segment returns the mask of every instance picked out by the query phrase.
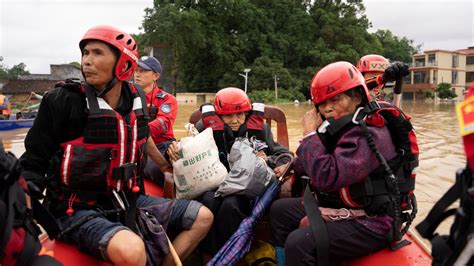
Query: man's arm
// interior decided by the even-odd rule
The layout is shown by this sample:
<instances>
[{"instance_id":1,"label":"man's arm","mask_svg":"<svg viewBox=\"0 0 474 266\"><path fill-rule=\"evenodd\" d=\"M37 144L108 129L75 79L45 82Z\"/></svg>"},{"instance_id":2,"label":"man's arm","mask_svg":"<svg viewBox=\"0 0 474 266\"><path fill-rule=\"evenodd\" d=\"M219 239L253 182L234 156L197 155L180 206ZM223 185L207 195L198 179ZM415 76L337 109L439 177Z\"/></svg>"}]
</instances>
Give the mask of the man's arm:
<instances>
[{"instance_id":1,"label":"man's arm","mask_svg":"<svg viewBox=\"0 0 474 266\"><path fill-rule=\"evenodd\" d=\"M160 152L156 146L153 140L153 138L148 138L147 143L147 154L160 169L163 173L166 172L172 172L172 167L169 163Z\"/></svg>"},{"instance_id":2,"label":"man's arm","mask_svg":"<svg viewBox=\"0 0 474 266\"><path fill-rule=\"evenodd\" d=\"M53 111L51 106L54 101L52 93L48 93L42 100L36 119L32 127L28 132L24 142L25 144L25 151L20 160L23 168L22 175L28 183L33 183L41 192L45 187L45 174L49 166L51 157L59 148L58 138L54 131L54 124Z\"/></svg>"},{"instance_id":3,"label":"man's arm","mask_svg":"<svg viewBox=\"0 0 474 266\"><path fill-rule=\"evenodd\" d=\"M178 107L177 100L172 95L168 94L164 102L158 106L157 117L153 121L149 122L150 134L155 141L159 137L167 134L171 131L175 121L177 115Z\"/></svg>"}]
</instances>

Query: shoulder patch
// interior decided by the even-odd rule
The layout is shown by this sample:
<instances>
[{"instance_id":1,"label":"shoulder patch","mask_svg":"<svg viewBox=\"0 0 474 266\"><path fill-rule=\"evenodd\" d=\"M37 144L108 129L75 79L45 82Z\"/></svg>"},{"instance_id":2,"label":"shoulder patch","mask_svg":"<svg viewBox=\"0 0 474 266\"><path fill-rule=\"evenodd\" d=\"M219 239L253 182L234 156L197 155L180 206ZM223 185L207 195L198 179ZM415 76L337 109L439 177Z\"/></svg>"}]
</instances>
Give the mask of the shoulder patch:
<instances>
[{"instance_id":1,"label":"shoulder patch","mask_svg":"<svg viewBox=\"0 0 474 266\"><path fill-rule=\"evenodd\" d=\"M170 113L171 109L170 104L164 104L162 105L161 106L161 110L165 113Z\"/></svg>"},{"instance_id":2,"label":"shoulder patch","mask_svg":"<svg viewBox=\"0 0 474 266\"><path fill-rule=\"evenodd\" d=\"M156 94L155 97L157 98L164 99L166 96L166 94L162 92L160 92Z\"/></svg>"}]
</instances>

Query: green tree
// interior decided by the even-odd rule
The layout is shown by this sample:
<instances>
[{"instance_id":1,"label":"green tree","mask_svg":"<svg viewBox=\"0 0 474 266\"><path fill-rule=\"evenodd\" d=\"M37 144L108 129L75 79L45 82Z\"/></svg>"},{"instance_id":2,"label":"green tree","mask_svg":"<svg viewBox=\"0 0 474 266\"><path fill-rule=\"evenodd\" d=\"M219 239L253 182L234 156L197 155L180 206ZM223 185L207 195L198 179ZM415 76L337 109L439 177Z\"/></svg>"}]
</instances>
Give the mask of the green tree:
<instances>
[{"instance_id":1,"label":"green tree","mask_svg":"<svg viewBox=\"0 0 474 266\"><path fill-rule=\"evenodd\" d=\"M70 62L69 65L72 65L79 69L81 69L81 64L79 62L75 61L74 62Z\"/></svg>"},{"instance_id":2,"label":"green tree","mask_svg":"<svg viewBox=\"0 0 474 266\"><path fill-rule=\"evenodd\" d=\"M14 80L19 79L17 78L21 75L31 74L26 70L26 66L24 63L20 63L16 65L15 65L11 68L9 68L1 64L0 65L0 79L10 80Z\"/></svg>"},{"instance_id":3,"label":"green tree","mask_svg":"<svg viewBox=\"0 0 474 266\"><path fill-rule=\"evenodd\" d=\"M436 91L438 94L437 96L441 99L451 99L457 97L457 95L456 93L452 91L451 86L452 88L451 84L447 83L441 83L437 86Z\"/></svg>"},{"instance_id":4,"label":"green tree","mask_svg":"<svg viewBox=\"0 0 474 266\"><path fill-rule=\"evenodd\" d=\"M416 53L420 52L420 46L414 46L413 41L408 39L405 37L399 38L401 37L396 36L389 30L377 30L374 34L375 38L380 42L382 48L382 52L380 54L393 61L411 62L411 56Z\"/></svg>"},{"instance_id":5,"label":"green tree","mask_svg":"<svg viewBox=\"0 0 474 266\"><path fill-rule=\"evenodd\" d=\"M396 60L403 60L410 56L409 50L397 47L411 42L399 38L390 33L389 37L379 38L378 35L369 33L370 22L365 14L365 7L360 0L339 1L317 0L312 1L306 0L222 0L218 1L168 0L155 0L153 8L146 9L143 25L144 34L136 36L140 47L151 45L169 47L173 63L164 69L170 69L175 79L177 87L189 91L214 91L226 86L244 87L244 81L238 74L246 68L253 69L249 74L249 90L264 90L273 88L275 74L279 79L279 87L293 91L299 91L308 96L309 83L316 70L335 61L344 60L355 64L361 56L371 53L385 53L385 44L391 45L387 52L392 60L391 51L397 51Z\"/></svg>"}]
</instances>

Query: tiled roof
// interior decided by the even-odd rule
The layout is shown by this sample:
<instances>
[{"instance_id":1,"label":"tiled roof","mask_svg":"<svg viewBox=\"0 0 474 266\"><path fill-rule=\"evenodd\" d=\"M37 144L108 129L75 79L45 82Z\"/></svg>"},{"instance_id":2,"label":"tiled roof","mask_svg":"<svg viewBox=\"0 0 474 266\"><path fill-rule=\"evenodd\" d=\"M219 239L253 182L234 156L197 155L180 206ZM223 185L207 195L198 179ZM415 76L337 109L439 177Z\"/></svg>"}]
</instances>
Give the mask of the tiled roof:
<instances>
[{"instance_id":1,"label":"tiled roof","mask_svg":"<svg viewBox=\"0 0 474 266\"><path fill-rule=\"evenodd\" d=\"M3 86L2 91L3 94L28 94L32 92L43 94L45 92L54 87L54 86L58 80L11 80Z\"/></svg>"}]
</instances>

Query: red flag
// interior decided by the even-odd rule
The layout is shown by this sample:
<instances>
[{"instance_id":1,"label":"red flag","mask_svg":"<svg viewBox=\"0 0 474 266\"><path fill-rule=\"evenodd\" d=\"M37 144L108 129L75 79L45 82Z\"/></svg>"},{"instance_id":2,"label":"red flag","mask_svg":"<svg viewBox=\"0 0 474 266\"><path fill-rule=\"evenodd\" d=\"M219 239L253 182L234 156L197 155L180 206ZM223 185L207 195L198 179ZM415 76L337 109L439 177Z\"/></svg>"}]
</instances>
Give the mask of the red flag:
<instances>
[{"instance_id":1,"label":"red flag","mask_svg":"<svg viewBox=\"0 0 474 266\"><path fill-rule=\"evenodd\" d=\"M474 82L470 87L466 95L466 99L462 102L457 105L456 108L460 130L463 137L464 146L467 159L469 165L471 169L474 169L474 107Z\"/></svg>"}]
</instances>

